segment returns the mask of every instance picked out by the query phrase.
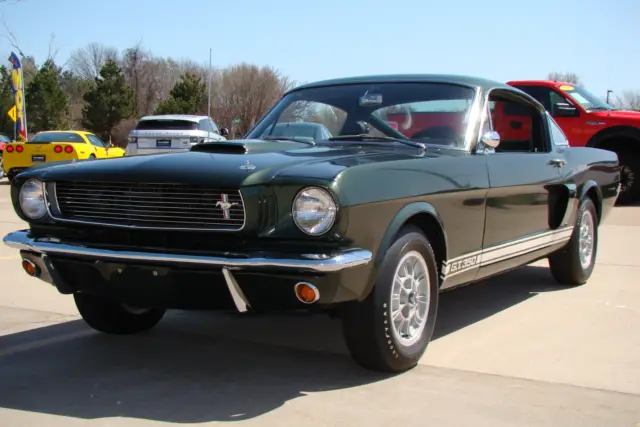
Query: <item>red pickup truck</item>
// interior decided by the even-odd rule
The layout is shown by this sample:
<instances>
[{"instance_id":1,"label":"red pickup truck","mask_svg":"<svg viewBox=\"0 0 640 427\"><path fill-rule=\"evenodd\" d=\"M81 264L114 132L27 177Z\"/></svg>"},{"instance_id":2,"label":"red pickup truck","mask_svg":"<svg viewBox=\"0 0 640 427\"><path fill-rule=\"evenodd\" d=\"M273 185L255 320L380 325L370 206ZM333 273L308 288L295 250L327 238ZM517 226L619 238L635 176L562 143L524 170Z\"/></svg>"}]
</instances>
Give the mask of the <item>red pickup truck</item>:
<instances>
[{"instance_id":1,"label":"red pickup truck","mask_svg":"<svg viewBox=\"0 0 640 427\"><path fill-rule=\"evenodd\" d=\"M618 204L628 204L640 200L640 111L623 111L615 109L584 88L569 83L546 80L519 80L506 83L527 93L544 105L547 110L566 134L571 146L585 146L599 148L617 152L621 166L621 180L622 188L618 200Z\"/></svg>"}]
</instances>

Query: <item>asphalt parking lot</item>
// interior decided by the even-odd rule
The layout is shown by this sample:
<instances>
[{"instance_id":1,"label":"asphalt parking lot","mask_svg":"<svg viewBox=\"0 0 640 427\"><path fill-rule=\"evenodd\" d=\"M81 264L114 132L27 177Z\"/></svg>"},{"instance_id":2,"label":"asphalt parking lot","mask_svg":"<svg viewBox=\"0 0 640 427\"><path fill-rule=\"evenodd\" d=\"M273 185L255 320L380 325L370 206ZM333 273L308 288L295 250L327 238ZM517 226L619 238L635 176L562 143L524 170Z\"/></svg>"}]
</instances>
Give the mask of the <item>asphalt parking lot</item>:
<instances>
[{"instance_id":1,"label":"asphalt parking lot","mask_svg":"<svg viewBox=\"0 0 640 427\"><path fill-rule=\"evenodd\" d=\"M224 316L213 313L172 313L150 333L135 337L108 337L92 331L79 319L71 297L60 295L51 287L22 273L16 251L0 246L0 427L37 426L134 426L231 422L243 425L268 426L372 426L405 425L434 426L607 426L640 426L640 254L635 243L640 241L640 207L617 207L601 229L597 266L590 281L583 287L567 289L555 285L543 261L496 278L442 295L435 339L417 369L390 378L366 371L351 363L342 340L338 321L323 317L250 317ZM24 226L11 209L6 180L0 180L0 235Z\"/></svg>"}]
</instances>

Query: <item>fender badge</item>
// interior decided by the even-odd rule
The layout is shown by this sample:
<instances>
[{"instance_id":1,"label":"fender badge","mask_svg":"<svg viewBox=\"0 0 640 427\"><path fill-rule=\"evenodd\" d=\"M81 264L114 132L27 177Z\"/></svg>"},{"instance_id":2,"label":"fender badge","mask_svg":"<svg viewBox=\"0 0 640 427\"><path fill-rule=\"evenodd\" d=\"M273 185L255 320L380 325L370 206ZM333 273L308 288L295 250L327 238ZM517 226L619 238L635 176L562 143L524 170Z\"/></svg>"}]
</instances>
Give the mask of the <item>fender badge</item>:
<instances>
[{"instance_id":1,"label":"fender badge","mask_svg":"<svg viewBox=\"0 0 640 427\"><path fill-rule=\"evenodd\" d=\"M247 160L245 164L240 166L239 168L245 170L253 170L257 167L256 166L252 164Z\"/></svg>"}]
</instances>

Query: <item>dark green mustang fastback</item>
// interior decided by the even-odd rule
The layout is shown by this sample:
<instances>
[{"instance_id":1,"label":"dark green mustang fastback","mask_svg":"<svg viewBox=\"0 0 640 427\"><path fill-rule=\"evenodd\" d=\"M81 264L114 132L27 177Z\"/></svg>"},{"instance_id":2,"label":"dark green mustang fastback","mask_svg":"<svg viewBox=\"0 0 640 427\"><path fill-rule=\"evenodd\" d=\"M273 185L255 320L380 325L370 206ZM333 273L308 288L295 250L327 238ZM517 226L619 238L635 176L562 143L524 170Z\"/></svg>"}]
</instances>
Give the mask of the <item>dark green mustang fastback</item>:
<instances>
[{"instance_id":1,"label":"dark green mustang fastback","mask_svg":"<svg viewBox=\"0 0 640 427\"><path fill-rule=\"evenodd\" d=\"M54 285L62 294L72 294L81 315L91 327L109 334L131 334L152 328L168 309L231 309L239 311L305 310L336 313L341 317L345 339L354 359L363 366L382 371L402 371L415 366L431 339L436 320L439 292L473 282L546 257L556 281L569 286L585 284L594 269L599 225L607 217L619 193L620 177L616 153L592 148L570 148L570 142L539 102L515 88L485 79L443 75L400 75L350 78L309 84L291 90L240 140L198 144L188 152L37 165L17 175L10 186L16 214L29 223L29 229L6 234L4 243L20 251L24 271ZM318 138L313 126L284 126L286 132L273 133L277 124L298 122L323 125L328 131Z\"/></svg>"}]
</instances>

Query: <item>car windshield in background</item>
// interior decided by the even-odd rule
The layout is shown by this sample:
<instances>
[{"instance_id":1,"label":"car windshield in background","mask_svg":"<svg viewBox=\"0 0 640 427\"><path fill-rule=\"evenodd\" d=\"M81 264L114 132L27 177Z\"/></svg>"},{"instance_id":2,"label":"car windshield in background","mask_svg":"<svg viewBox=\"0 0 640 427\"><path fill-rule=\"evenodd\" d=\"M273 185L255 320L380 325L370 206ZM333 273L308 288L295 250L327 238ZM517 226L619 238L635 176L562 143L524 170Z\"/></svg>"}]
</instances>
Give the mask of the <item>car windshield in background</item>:
<instances>
[{"instance_id":1,"label":"car windshield in background","mask_svg":"<svg viewBox=\"0 0 640 427\"><path fill-rule=\"evenodd\" d=\"M151 120L145 120L139 121L135 129L138 130L197 130L197 122L185 120L161 120L153 119Z\"/></svg>"},{"instance_id":2,"label":"car windshield in background","mask_svg":"<svg viewBox=\"0 0 640 427\"><path fill-rule=\"evenodd\" d=\"M290 138L311 138L312 133L309 125L313 123L324 126L332 136L337 136L341 143L348 142L347 135L366 136L366 140L376 142L374 137L381 137L380 142L393 143L393 138L428 144L444 145L461 148L464 144L468 117L475 95L474 88L453 84L437 83L360 83L300 89L286 95L246 137L259 139L281 135ZM298 122L305 122L307 126L284 126ZM314 137L315 140L326 139Z\"/></svg>"},{"instance_id":3,"label":"car windshield in background","mask_svg":"<svg viewBox=\"0 0 640 427\"><path fill-rule=\"evenodd\" d=\"M613 110L613 108L601 99L580 86L567 85L563 85L558 88L587 110Z\"/></svg>"},{"instance_id":4,"label":"car windshield in background","mask_svg":"<svg viewBox=\"0 0 640 427\"><path fill-rule=\"evenodd\" d=\"M65 132L44 132L36 135L30 140L27 141L27 143L40 144L44 144L54 142L81 143L85 143L84 139L80 135L75 133Z\"/></svg>"}]
</instances>

